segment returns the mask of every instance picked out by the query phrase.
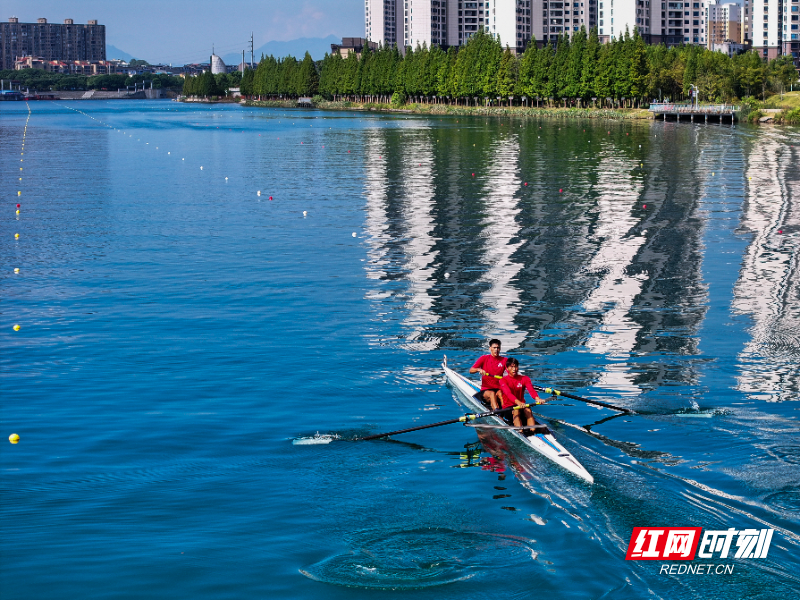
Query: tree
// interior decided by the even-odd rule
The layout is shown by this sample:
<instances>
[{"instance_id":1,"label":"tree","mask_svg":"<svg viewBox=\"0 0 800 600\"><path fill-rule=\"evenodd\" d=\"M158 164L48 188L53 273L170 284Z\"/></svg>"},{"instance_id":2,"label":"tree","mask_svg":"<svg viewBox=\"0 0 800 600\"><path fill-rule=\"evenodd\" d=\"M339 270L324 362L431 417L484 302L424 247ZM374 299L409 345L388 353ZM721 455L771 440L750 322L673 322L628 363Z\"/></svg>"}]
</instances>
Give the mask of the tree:
<instances>
[{"instance_id":1,"label":"tree","mask_svg":"<svg viewBox=\"0 0 800 600\"><path fill-rule=\"evenodd\" d=\"M516 59L507 46L502 56L498 71L497 84L497 94L503 98L507 98L514 94L516 85L517 65Z\"/></svg>"},{"instance_id":2,"label":"tree","mask_svg":"<svg viewBox=\"0 0 800 600\"><path fill-rule=\"evenodd\" d=\"M299 71L297 93L298 95L313 96L317 94L319 87L319 75L317 71L317 67L310 54L306 52L303 60L300 66Z\"/></svg>"}]
</instances>

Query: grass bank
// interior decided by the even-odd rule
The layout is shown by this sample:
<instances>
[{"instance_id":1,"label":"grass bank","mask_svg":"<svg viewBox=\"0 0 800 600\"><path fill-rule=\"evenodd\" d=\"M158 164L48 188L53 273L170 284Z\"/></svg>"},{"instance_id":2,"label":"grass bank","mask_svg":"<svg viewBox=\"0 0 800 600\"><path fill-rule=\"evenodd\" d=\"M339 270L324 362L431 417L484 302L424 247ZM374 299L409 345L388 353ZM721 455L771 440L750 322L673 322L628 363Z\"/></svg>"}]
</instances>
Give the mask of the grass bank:
<instances>
[{"instance_id":1,"label":"grass bank","mask_svg":"<svg viewBox=\"0 0 800 600\"><path fill-rule=\"evenodd\" d=\"M516 107L475 107L434 104L406 104L396 108L387 104L319 101L314 104L317 109L332 110L353 110L373 112L430 115L477 116L525 116L547 118L628 120L633 119L639 120L652 118L648 110L644 109L556 108ZM296 101L269 101L247 101L245 105L257 107L296 108Z\"/></svg>"}]
</instances>

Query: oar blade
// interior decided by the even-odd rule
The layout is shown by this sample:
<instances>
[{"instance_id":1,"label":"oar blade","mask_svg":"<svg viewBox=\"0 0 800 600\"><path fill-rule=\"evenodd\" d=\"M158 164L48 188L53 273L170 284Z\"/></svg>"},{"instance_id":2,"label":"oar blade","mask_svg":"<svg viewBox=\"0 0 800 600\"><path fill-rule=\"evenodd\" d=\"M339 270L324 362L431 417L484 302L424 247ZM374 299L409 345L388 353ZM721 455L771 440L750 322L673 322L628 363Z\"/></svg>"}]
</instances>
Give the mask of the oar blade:
<instances>
[{"instance_id":1,"label":"oar blade","mask_svg":"<svg viewBox=\"0 0 800 600\"><path fill-rule=\"evenodd\" d=\"M292 445L325 445L342 438L337 435L321 434L318 433L313 436L307 437L296 438L292 440Z\"/></svg>"}]
</instances>

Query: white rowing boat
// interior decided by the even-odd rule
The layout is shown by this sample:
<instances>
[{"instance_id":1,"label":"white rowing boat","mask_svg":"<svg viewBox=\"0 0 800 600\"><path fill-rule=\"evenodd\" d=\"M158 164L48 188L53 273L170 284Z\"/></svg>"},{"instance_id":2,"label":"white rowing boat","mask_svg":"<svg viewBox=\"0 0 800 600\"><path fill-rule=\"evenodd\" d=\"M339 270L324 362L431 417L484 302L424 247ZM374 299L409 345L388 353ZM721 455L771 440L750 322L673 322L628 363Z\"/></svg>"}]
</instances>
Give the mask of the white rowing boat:
<instances>
[{"instance_id":1,"label":"white rowing boat","mask_svg":"<svg viewBox=\"0 0 800 600\"><path fill-rule=\"evenodd\" d=\"M540 454L546 457L568 471L590 483L594 482L592 475L559 443L548 429L544 433L535 431L531 434L526 436L520 430L509 428L507 433L515 437ZM449 382L454 386L459 393L462 403L466 405L471 412L486 412L486 408L475 395L480 391L481 386L448 368L446 356L442 365ZM498 425L507 425L499 415L494 415L485 418L491 423ZM537 417L537 422L547 425L543 420Z\"/></svg>"}]
</instances>

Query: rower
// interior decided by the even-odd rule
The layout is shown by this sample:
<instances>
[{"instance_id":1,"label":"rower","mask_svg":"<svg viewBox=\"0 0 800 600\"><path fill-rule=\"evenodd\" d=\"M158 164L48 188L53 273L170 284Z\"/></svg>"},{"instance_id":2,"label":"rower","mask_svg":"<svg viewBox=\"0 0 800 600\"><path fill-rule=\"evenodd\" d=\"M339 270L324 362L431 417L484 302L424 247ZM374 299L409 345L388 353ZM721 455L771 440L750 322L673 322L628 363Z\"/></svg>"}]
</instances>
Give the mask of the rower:
<instances>
[{"instance_id":1,"label":"rower","mask_svg":"<svg viewBox=\"0 0 800 600\"><path fill-rule=\"evenodd\" d=\"M505 371L507 358L500 356L501 344L500 340L496 339L492 339L489 343L490 354L481 356L470 369L469 373L473 374L477 372L482 375L482 379L480 392L475 396L482 400L486 405L487 401L493 411L500 408L500 400L498 396L498 392L500 388L499 379Z\"/></svg>"},{"instance_id":2,"label":"rower","mask_svg":"<svg viewBox=\"0 0 800 600\"><path fill-rule=\"evenodd\" d=\"M540 404L545 402L545 400L541 400L532 385L530 378L519 374L519 362L514 358L508 358L506 362L506 369L508 374L500 380L500 394L503 408L508 408L517 405L525 405L524 398L526 388L535 404ZM515 427L522 427L520 413L524 414L526 421L526 427L532 428L536 426L536 422L529 407L524 409L511 411L513 415L513 422ZM522 431L527 435L531 432Z\"/></svg>"}]
</instances>

